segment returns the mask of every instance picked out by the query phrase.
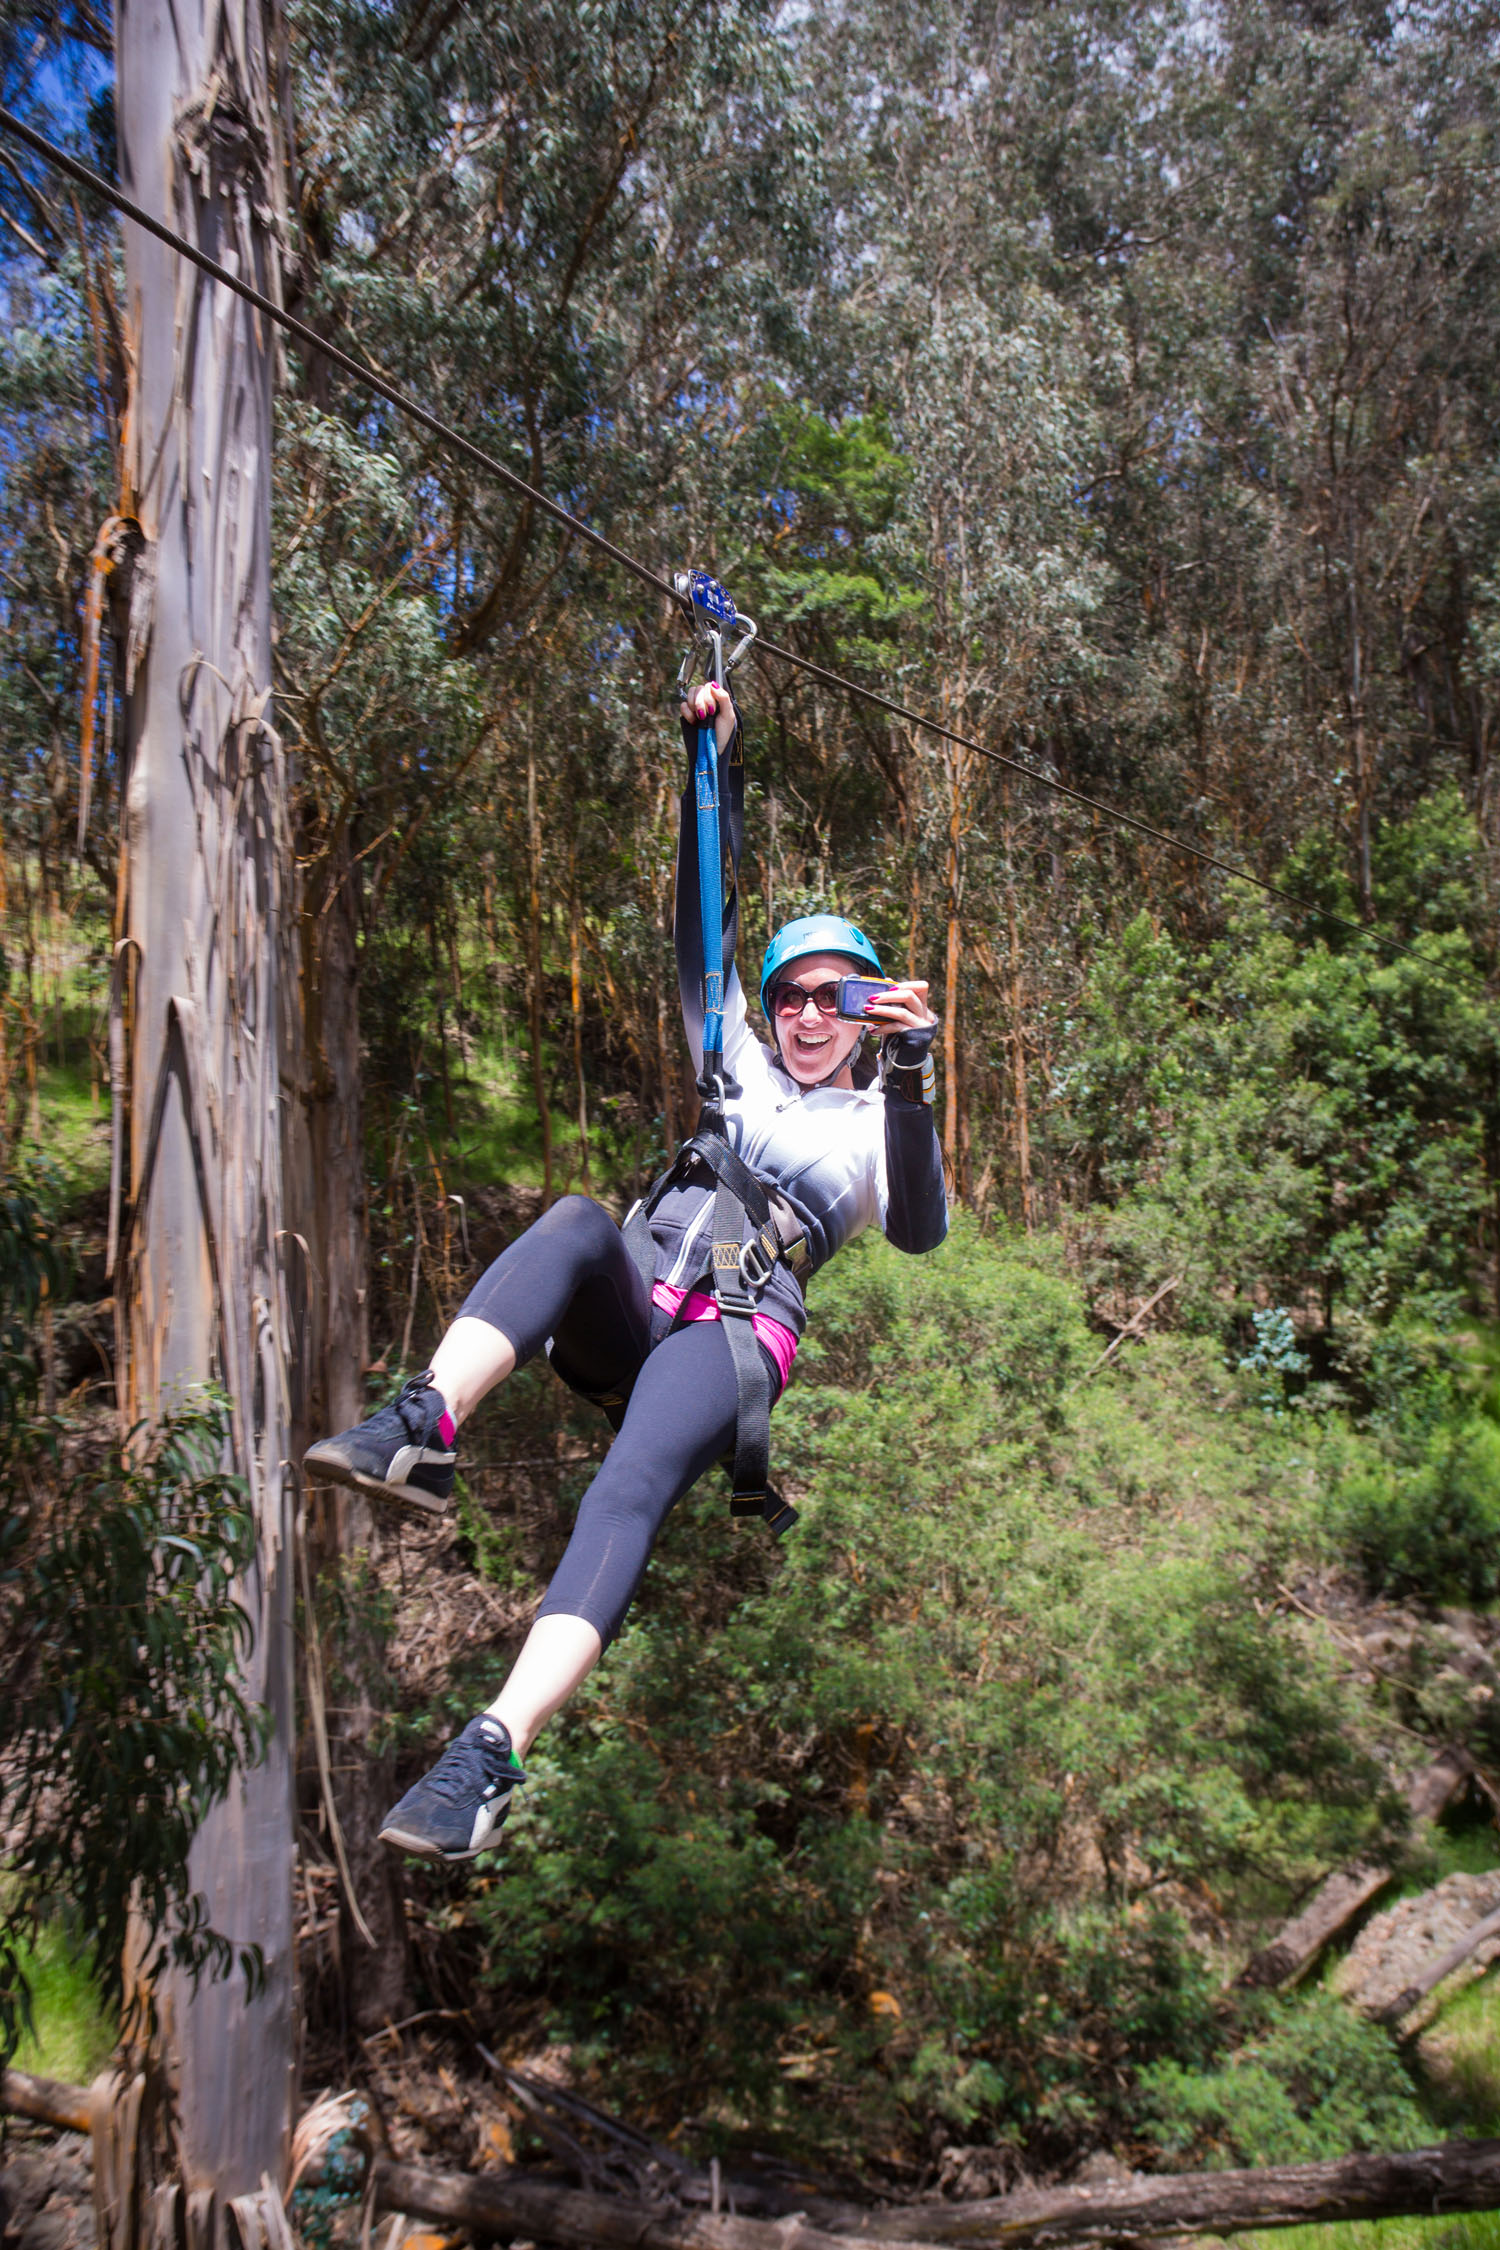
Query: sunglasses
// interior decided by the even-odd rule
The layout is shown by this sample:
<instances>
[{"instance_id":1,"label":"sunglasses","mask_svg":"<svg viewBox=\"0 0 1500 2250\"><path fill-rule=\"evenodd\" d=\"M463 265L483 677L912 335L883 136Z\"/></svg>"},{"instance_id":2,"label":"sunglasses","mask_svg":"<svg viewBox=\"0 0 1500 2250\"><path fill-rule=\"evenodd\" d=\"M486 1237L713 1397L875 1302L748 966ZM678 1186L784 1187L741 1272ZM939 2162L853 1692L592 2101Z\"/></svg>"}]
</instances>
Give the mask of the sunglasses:
<instances>
[{"instance_id":1,"label":"sunglasses","mask_svg":"<svg viewBox=\"0 0 1500 2250\"><path fill-rule=\"evenodd\" d=\"M808 988L788 980L777 983L771 987L769 997L773 1014L780 1016L800 1016L810 999L821 1015L837 1015L839 983L836 979Z\"/></svg>"}]
</instances>

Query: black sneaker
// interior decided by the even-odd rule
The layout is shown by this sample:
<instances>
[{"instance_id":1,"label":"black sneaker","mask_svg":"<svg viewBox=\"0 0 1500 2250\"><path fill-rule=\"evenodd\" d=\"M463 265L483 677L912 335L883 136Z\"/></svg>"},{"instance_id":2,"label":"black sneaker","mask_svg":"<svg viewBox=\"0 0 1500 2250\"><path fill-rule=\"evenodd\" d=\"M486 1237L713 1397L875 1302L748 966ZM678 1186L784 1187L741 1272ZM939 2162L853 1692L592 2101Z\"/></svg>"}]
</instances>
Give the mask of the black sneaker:
<instances>
[{"instance_id":1,"label":"black sneaker","mask_svg":"<svg viewBox=\"0 0 1500 2250\"><path fill-rule=\"evenodd\" d=\"M435 1513L444 1513L453 1489L455 1468L454 1425L428 1371L409 1380L395 1400L360 1425L307 1448L303 1467L322 1478L408 1502Z\"/></svg>"},{"instance_id":2,"label":"black sneaker","mask_svg":"<svg viewBox=\"0 0 1500 2250\"><path fill-rule=\"evenodd\" d=\"M380 1832L380 1841L395 1849L426 1858L456 1861L469 1859L493 1845L508 1813L512 1788L527 1777L514 1755L506 1726L484 1714L470 1721L449 1745L430 1772L414 1785L388 1814Z\"/></svg>"}]
</instances>

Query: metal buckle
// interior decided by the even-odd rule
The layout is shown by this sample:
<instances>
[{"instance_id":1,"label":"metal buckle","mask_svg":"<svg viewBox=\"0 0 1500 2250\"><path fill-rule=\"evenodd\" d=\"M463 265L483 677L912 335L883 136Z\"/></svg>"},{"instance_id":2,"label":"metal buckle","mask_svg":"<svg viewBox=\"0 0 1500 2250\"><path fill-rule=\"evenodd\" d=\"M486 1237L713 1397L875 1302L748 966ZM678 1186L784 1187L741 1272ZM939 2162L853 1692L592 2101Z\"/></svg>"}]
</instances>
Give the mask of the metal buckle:
<instances>
[{"instance_id":1,"label":"metal buckle","mask_svg":"<svg viewBox=\"0 0 1500 2250\"><path fill-rule=\"evenodd\" d=\"M748 1291L757 1295L765 1288L774 1271L777 1254L776 1248L768 1249L765 1231L758 1236L753 1237L742 1246L738 1260L738 1268L741 1279Z\"/></svg>"}]
</instances>

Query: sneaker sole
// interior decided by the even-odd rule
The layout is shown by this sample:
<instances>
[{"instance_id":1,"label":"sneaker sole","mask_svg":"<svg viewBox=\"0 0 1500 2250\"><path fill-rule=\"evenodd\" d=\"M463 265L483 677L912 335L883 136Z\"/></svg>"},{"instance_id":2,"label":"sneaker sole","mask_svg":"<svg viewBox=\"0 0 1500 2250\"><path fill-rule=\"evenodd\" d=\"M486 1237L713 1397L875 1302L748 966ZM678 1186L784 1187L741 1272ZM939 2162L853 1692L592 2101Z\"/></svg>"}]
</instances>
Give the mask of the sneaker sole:
<instances>
[{"instance_id":1,"label":"sneaker sole","mask_svg":"<svg viewBox=\"0 0 1500 2250\"><path fill-rule=\"evenodd\" d=\"M467 1851L444 1851L425 1838L405 1831L387 1827L379 1832L378 1842L393 1850L434 1862L456 1864L473 1859L497 1847L499 1840L498 1830L483 1843Z\"/></svg>"},{"instance_id":2,"label":"sneaker sole","mask_svg":"<svg viewBox=\"0 0 1500 2250\"><path fill-rule=\"evenodd\" d=\"M314 1447L304 1455L303 1466L308 1473L320 1479L367 1492L376 1497L400 1502L430 1515L444 1516L451 1510L451 1497L441 1498L415 1486L391 1484L357 1471L347 1463Z\"/></svg>"}]
</instances>

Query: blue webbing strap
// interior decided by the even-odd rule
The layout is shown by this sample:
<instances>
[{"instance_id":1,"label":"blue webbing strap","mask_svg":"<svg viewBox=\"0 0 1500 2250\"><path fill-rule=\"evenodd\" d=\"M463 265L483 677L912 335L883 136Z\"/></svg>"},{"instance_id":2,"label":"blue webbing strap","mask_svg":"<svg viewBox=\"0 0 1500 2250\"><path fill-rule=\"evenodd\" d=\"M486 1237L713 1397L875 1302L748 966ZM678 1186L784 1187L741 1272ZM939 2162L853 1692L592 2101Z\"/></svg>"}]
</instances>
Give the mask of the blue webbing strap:
<instances>
[{"instance_id":1,"label":"blue webbing strap","mask_svg":"<svg viewBox=\"0 0 1500 2250\"><path fill-rule=\"evenodd\" d=\"M695 792L697 827L698 869L704 985L703 1000L704 1013L703 1046L705 1079L723 1071L724 950L723 897L718 778L718 754L715 725L699 726L695 759Z\"/></svg>"}]
</instances>

